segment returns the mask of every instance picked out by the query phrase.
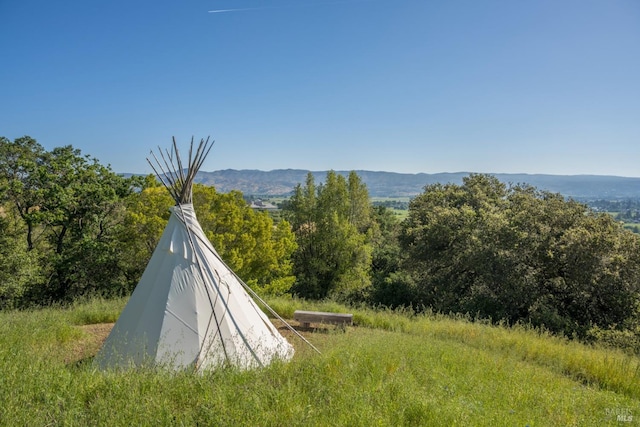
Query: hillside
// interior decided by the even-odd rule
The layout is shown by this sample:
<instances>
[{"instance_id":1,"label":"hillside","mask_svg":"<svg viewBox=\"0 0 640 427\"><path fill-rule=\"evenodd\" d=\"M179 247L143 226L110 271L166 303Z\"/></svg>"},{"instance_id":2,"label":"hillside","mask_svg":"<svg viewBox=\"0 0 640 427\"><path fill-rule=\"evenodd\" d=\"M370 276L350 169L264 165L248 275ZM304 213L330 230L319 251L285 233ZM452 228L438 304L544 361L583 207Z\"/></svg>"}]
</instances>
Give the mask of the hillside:
<instances>
[{"instance_id":1,"label":"hillside","mask_svg":"<svg viewBox=\"0 0 640 427\"><path fill-rule=\"evenodd\" d=\"M525 183L547 191L555 192L580 200L604 199L608 200L623 199L640 199L640 178L591 175L554 175L532 174L493 174L501 181L507 183ZM298 183L304 184L308 171L299 169L285 169L269 171L228 169L209 172L199 172L196 181L208 185L212 185L222 192L238 190L248 195L268 195L273 196L288 195ZM448 183L461 184L463 177L468 176L468 172L426 174L427 173L412 174L359 170L357 172L367 186L372 197L411 197L422 192L424 186L436 183ZM326 171L312 171L316 182L322 182L326 176ZM350 171L335 171L346 176Z\"/></svg>"},{"instance_id":2,"label":"hillside","mask_svg":"<svg viewBox=\"0 0 640 427\"><path fill-rule=\"evenodd\" d=\"M140 369L122 372L99 372L90 361L126 301L93 301L78 303L69 309L53 308L20 312L0 312L0 425L149 425L372 426L470 425L479 426L572 426L637 425L640 396L640 358L617 351L588 346L522 328L505 328L473 323L463 318L429 315L415 317L396 312L350 309L357 324L343 332L330 327L304 331L308 339L323 352L320 356L298 342L296 354L290 363L276 363L264 369L245 371L223 369L202 375L186 372L171 374L159 369ZM340 312L349 308L328 302L312 304L290 299L270 300L271 307L289 319L296 308Z\"/></svg>"}]
</instances>

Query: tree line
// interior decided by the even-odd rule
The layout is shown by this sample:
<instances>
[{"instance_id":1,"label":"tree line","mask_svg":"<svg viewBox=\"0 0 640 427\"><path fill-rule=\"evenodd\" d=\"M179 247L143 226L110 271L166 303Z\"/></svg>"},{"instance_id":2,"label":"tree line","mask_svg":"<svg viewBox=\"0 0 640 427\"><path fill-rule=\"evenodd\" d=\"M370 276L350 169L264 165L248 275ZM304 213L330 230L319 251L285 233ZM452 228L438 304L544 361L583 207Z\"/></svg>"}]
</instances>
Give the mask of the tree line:
<instances>
[{"instance_id":1,"label":"tree line","mask_svg":"<svg viewBox=\"0 0 640 427\"><path fill-rule=\"evenodd\" d=\"M387 206L373 206L365 184L354 171L347 178L330 170L323 183L316 183L311 173L282 204L281 218L275 223L267 213L251 210L240 192L218 193L213 186L194 185L194 204L200 224L225 261L253 288L264 294L288 294L315 299L331 298L356 303L469 314L475 317L511 323L522 322L570 336L587 337L593 331L638 331L640 299L640 237L626 230L609 215L595 211L581 203L525 185L507 186L491 175L471 174L460 184L432 184L410 201L407 219L400 221ZM47 151L29 136L13 140L0 137L0 309L71 301L86 295L122 296L131 293L165 227L173 200L152 176L124 178L69 145Z\"/></svg>"},{"instance_id":2,"label":"tree line","mask_svg":"<svg viewBox=\"0 0 640 427\"><path fill-rule=\"evenodd\" d=\"M130 294L137 283L168 221L170 208L175 202L153 176L124 178L71 146L60 147L47 151L31 137L18 138L13 141L0 136L0 309L70 302L78 298L91 295L122 296ZM296 245L294 236L286 221L275 226L268 214L250 210L239 192L219 193L212 187L195 185L193 194L196 213L208 237L228 264L249 284L265 292L283 292L293 285L291 254Z\"/></svg>"}]
</instances>

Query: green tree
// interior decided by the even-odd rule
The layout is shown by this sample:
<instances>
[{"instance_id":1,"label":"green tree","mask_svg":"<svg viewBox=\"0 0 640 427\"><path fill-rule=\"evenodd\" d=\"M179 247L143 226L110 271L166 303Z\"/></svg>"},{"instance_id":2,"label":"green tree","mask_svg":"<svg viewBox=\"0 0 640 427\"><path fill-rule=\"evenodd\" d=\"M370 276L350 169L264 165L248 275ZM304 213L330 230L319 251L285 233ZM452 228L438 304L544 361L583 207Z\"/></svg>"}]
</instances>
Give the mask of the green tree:
<instances>
[{"instance_id":1,"label":"green tree","mask_svg":"<svg viewBox=\"0 0 640 427\"><path fill-rule=\"evenodd\" d=\"M126 202L127 210L125 222L124 233L122 239L127 241L131 246L135 247L135 252L143 254L148 259L151 255L156 247L169 218L170 214L169 208L176 203L164 187L151 187L144 189L140 192L129 197Z\"/></svg>"},{"instance_id":2,"label":"green tree","mask_svg":"<svg viewBox=\"0 0 640 427\"><path fill-rule=\"evenodd\" d=\"M44 200L42 185L41 169L45 159L46 151L36 140L28 136L24 136L11 141L4 137L0 137L0 202L9 202L15 209L26 225L25 237L28 251L33 250L36 230L42 219L40 208Z\"/></svg>"},{"instance_id":3,"label":"green tree","mask_svg":"<svg viewBox=\"0 0 640 427\"><path fill-rule=\"evenodd\" d=\"M494 178L478 175L466 179L463 186L436 184L425 188L425 192L412 200L410 204L409 215L404 223L400 239L407 257L403 267L412 273L414 280L419 284L417 297L418 303L432 306L439 311L475 311L484 294L500 274L498 264L488 263L488 258L501 253L495 245L495 239L488 237L500 230L502 220L494 213L504 196L504 186Z\"/></svg>"},{"instance_id":4,"label":"green tree","mask_svg":"<svg viewBox=\"0 0 640 427\"><path fill-rule=\"evenodd\" d=\"M283 293L289 290L294 280L290 258L295 246L295 238L287 221L281 221L276 227L267 212L255 211L249 207L240 192L218 193L213 186L195 185L193 190L194 206L200 223L207 236L223 259L245 282L266 292L275 293Z\"/></svg>"},{"instance_id":5,"label":"green tree","mask_svg":"<svg viewBox=\"0 0 640 427\"><path fill-rule=\"evenodd\" d=\"M143 273L168 221L170 214L169 209L175 202L166 190L156 179L153 175L148 175L141 186L140 191L133 193L125 199L126 210L122 227L119 228L117 239L120 243L120 263L129 290L133 290Z\"/></svg>"},{"instance_id":6,"label":"green tree","mask_svg":"<svg viewBox=\"0 0 640 427\"><path fill-rule=\"evenodd\" d=\"M121 294L127 291L126 280L120 268L118 231L124 219L124 199L130 195L135 180L126 179L116 174L108 167L102 165L95 159L82 155L80 151L69 146L55 148L45 156L46 160L40 172L44 197L40 207L47 230L47 235L54 253L52 257L52 276L46 287L46 295L55 300L70 300L87 293Z\"/></svg>"},{"instance_id":7,"label":"green tree","mask_svg":"<svg viewBox=\"0 0 640 427\"><path fill-rule=\"evenodd\" d=\"M31 137L22 137L12 142L5 138L0 138L0 178L3 200L12 205L25 226L25 239L27 252L37 250L39 275L48 279L43 283L35 283L30 286L27 298L37 303L48 301L65 301L90 292L105 293L122 284L118 258L116 231L122 220L124 209L121 200L131 192L135 179L124 179L92 159L70 146L55 148L49 152L45 150Z\"/></svg>"},{"instance_id":8,"label":"green tree","mask_svg":"<svg viewBox=\"0 0 640 427\"><path fill-rule=\"evenodd\" d=\"M570 200L566 202L560 195L540 192L530 187L515 187L509 199L511 224L518 232L518 254L521 261L517 276L536 285L527 287L528 304L520 310L532 323L545 325L551 329L569 334L584 335L591 324L601 327L620 326L636 313L635 305L638 301L638 284L640 261L640 238L626 231L608 214L591 212L585 205Z\"/></svg>"},{"instance_id":9,"label":"green tree","mask_svg":"<svg viewBox=\"0 0 640 427\"><path fill-rule=\"evenodd\" d=\"M372 288L368 300L375 305L383 305L389 307L408 307L414 305L414 298L416 294L415 287L410 278L401 268L403 253L399 244L400 222L393 211L384 206L376 206L373 211L376 232L372 241L372 259L371 270Z\"/></svg>"},{"instance_id":10,"label":"green tree","mask_svg":"<svg viewBox=\"0 0 640 427\"><path fill-rule=\"evenodd\" d=\"M276 227L267 213L253 211L247 204L240 192L219 193L212 187L196 184L193 188L193 201L199 223L223 260L229 265L238 276L255 289L264 293L279 294L287 292L295 280L292 275L291 254L295 248L295 238L287 221L280 221ZM128 207L124 239L129 242L125 259L128 260L129 276L137 281L142 273L166 226L170 214L169 209L175 202L164 187L147 186L141 192L132 196L128 202Z\"/></svg>"},{"instance_id":11,"label":"green tree","mask_svg":"<svg viewBox=\"0 0 640 427\"><path fill-rule=\"evenodd\" d=\"M312 174L308 174L305 187L299 185L294 189L294 194L284 205L284 215L291 222L299 248L293 253L294 272L297 279L293 289L298 295L311 298L323 298L329 296L355 297L370 285L369 273L371 261L371 230L373 226L369 197L366 187L355 173L350 174L348 180L332 171L327 174L325 183L316 186Z\"/></svg>"},{"instance_id":12,"label":"green tree","mask_svg":"<svg viewBox=\"0 0 640 427\"><path fill-rule=\"evenodd\" d=\"M0 209L0 310L20 306L24 294L31 284L40 282L37 254L36 251L29 251L23 236L23 232L19 218L14 218L15 209L4 205Z\"/></svg>"},{"instance_id":13,"label":"green tree","mask_svg":"<svg viewBox=\"0 0 640 427\"><path fill-rule=\"evenodd\" d=\"M626 323L630 316L634 316L640 293L639 248L640 240L631 233L624 231L609 215L592 213L585 205L527 186L512 186L508 188L492 176L474 174L464 179L462 185L431 185L411 202L409 216L403 224L400 240L404 255L403 267L415 285L414 301L445 312L451 311L476 314L488 318L530 322L562 333L584 335L591 326L606 328Z\"/></svg>"}]
</instances>

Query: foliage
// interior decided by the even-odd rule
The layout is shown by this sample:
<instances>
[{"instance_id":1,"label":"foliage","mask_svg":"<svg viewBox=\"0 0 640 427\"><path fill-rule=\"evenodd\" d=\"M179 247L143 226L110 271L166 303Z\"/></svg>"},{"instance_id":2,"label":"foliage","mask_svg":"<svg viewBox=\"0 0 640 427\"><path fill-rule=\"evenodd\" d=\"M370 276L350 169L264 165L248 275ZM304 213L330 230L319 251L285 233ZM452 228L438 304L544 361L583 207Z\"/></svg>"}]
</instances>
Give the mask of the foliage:
<instances>
[{"instance_id":1,"label":"foliage","mask_svg":"<svg viewBox=\"0 0 640 427\"><path fill-rule=\"evenodd\" d=\"M265 294L281 294L288 291L293 282L292 270L290 256L295 247L295 239L288 223L282 220L276 227L267 213L254 211L247 205L240 192L218 193L215 188L196 184L193 188L193 200L199 223L223 260L246 282ZM170 213L169 209L175 202L164 187L147 186L141 192L129 198L126 219L126 235L121 237L128 242L127 257L130 277L140 277L166 226Z\"/></svg>"},{"instance_id":2,"label":"foliage","mask_svg":"<svg viewBox=\"0 0 640 427\"><path fill-rule=\"evenodd\" d=\"M609 215L592 213L585 205L565 200L559 195L539 191L527 186L515 186L508 188L493 177L485 175L469 175L461 186L437 184L425 187L425 191L411 202L409 215L402 228L401 244L406 256L402 267L409 272L416 287L407 304L417 302L444 312L476 313L485 318L530 322L564 334L584 336L591 325L607 328L622 324L636 314L635 307L640 297L640 239L620 227Z\"/></svg>"},{"instance_id":3,"label":"foliage","mask_svg":"<svg viewBox=\"0 0 640 427\"><path fill-rule=\"evenodd\" d=\"M588 331L588 338L602 345L612 348L624 350L637 355L640 355L640 326L637 326L624 329L618 329L612 328L605 330L598 327L594 327Z\"/></svg>"},{"instance_id":4,"label":"foliage","mask_svg":"<svg viewBox=\"0 0 640 427\"><path fill-rule=\"evenodd\" d=\"M283 293L288 291L293 281L290 257L296 246L295 238L287 221L281 221L276 227L268 213L252 210L244 200L241 192L218 193L215 188L202 185L195 185L193 191L194 205L201 225L207 236L223 259L237 275L249 284L256 286L266 293Z\"/></svg>"},{"instance_id":5,"label":"foliage","mask_svg":"<svg viewBox=\"0 0 640 427\"><path fill-rule=\"evenodd\" d=\"M327 173L325 183L316 186L312 173L308 174L305 187L298 185L294 191L294 195L283 205L284 217L291 223L298 246L292 257L296 281L293 290L297 295L310 298L320 299L331 295L352 298L363 292L370 284L371 240L374 231L369 198L366 187L355 172L350 173L348 179L331 171Z\"/></svg>"},{"instance_id":6,"label":"foliage","mask_svg":"<svg viewBox=\"0 0 640 427\"><path fill-rule=\"evenodd\" d=\"M39 276L48 278L43 283L31 283L26 298L33 302L42 303L48 301L68 301L86 293L121 293L125 283L119 269L117 231L121 222L124 208L122 202L131 192L136 180L123 178L71 146L58 147L48 152L32 138L25 136L12 142L5 138L0 139L0 181L4 182L2 196L22 220L26 231L24 235L27 251L37 253Z\"/></svg>"},{"instance_id":7,"label":"foliage","mask_svg":"<svg viewBox=\"0 0 640 427\"><path fill-rule=\"evenodd\" d=\"M68 302L85 295L124 295L130 292L138 281L165 227L173 200L152 176L124 178L70 146L60 147L48 151L29 136L12 141L0 137L0 198L3 208L0 226L2 232L0 255L0 278L5 278L0 286L0 308L32 303ZM218 194L214 188L196 185L194 189L195 206L203 228L223 258L242 278L265 294L280 294L288 291L294 281L290 256L296 245L294 236L287 221L281 221L276 227L267 213L254 211L247 206L240 193ZM15 217L20 221L9 221Z\"/></svg>"},{"instance_id":8,"label":"foliage","mask_svg":"<svg viewBox=\"0 0 640 427\"><path fill-rule=\"evenodd\" d=\"M346 178L330 170L323 184L316 185L310 173L305 184L297 186L292 197L282 203L283 216L275 223L267 213L251 210L239 192L219 193L212 187L194 186L194 203L201 225L226 263L243 279L263 295L293 294L312 299L332 298L420 310L428 307L441 312L471 313L477 317L512 323L525 322L570 336L574 335L636 349L640 298L640 238L628 232L609 215L594 212L582 204L524 185L507 186L491 176L471 174L461 185L437 184L425 187L425 191L410 202L408 216L401 224L393 211L382 206L372 207L366 186L354 171ZM87 295L117 296L129 293L139 279L165 227L173 200L152 176L125 179L69 145L48 151L27 135L12 141L0 136L0 309L55 302L69 302ZM636 219L636 201L618 201L616 206L621 215Z\"/></svg>"},{"instance_id":9,"label":"foliage","mask_svg":"<svg viewBox=\"0 0 640 427\"><path fill-rule=\"evenodd\" d=\"M35 251L28 251L26 243L22 237L22 232L19 221L11 215L12 210L7 208L5 213L5 208L0 208L0 310L15 307L27 290L30 284L41 280L37 266L38 262Z\"/></svg>"},{"instance_id":10,"label":"foliage","mask_svg":"<svg viewBox=\"0 0 640 427\"><path fill-rule=\"evenodd\" d=\"M393 211L383 206L373 208L373 218L375 222L377 232L374 236L373 243L371 276L372 280L372 288L368 299L375 304L393 307L409 305L407 301L411 301L414 292L410 290L410 277L401 270L401 260L403 256L398 239L400 231L400 223Z\"/></svg>"},{"instance_id":11,"label":"foliage","mask_svg":"<svg viewBox=\"0 0 640 427\"><path fill-rule=\"evenodd\" d=\"M26 236L27 250L31 251L34 247L34 239L35 227L42 221L42 215L40 207L44 201L45 195L42 186L41 172L46 153L43 147L30 137L26 136L12 141L4 137L0 137L0 195L2 202L9 202L26 225Z\"/></svg>"},{"instance_id":12,"label":"foliage","mask_svg":"<svg viewBox=\"0 0 640 427\"><path fill-rule=\"evenodd\" d=\"M53 260L53 276L45 288L46 295L54 300L70 301L79 296L91 293L123 294L127 291L126 282L121 272L118 254L119 250L118 231L124 216L124 199L131 194L132 181L119 176L95 160L81 155L80 151L68 146L53 149L45 166L42 185L45 193L45 199L40 208L44 215L44 224L47 228L49 241L54 251Z\"/></svg>"},{"instance_id":13,"label":"foliage","mask_svg":"<svg viewBox=\"0 0 640 427\"><path fill-rule=\"evenodd\" d=\"M124 219L124 225L121 229L119 235L121 255L121 266L131 289L136 285L142 275L155 248L167 224L170 214L169 208L175 203L164 187L156 185L158 184L153 176L147 176L142 190L126 198L126 213Z\"/></svg>"}]
</instances>

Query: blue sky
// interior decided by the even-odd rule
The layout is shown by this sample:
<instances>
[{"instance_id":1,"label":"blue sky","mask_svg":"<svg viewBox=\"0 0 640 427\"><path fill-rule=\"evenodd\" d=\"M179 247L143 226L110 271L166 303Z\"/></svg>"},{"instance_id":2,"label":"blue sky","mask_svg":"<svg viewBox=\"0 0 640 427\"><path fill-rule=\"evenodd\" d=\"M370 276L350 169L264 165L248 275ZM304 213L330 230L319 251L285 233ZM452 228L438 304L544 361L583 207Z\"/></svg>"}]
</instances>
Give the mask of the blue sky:
<instances>
[{"instance_id":1,"label":"blue sky","mask_svg":"<svg viewBox=\"0 0 640 427\"><path fill-rule=\"evenodd\" d=\"M203 170L240 169L380 170L413 173L454 172L588 174L640 177L640 3L636 0L439 0L192 0L80 1L0 0L0 134L11 139L29 134L47 148L69 144L111 166L117 172L151 172L145 159L151 149L169 146L172 135L185 147L192 135L197 139L210 135L216 142Z\"/></svg>"}]
</instances>

